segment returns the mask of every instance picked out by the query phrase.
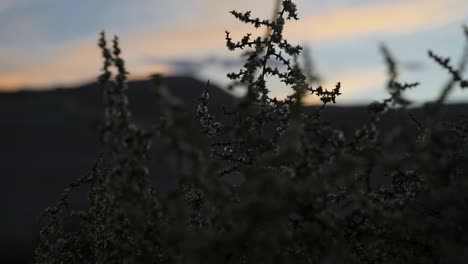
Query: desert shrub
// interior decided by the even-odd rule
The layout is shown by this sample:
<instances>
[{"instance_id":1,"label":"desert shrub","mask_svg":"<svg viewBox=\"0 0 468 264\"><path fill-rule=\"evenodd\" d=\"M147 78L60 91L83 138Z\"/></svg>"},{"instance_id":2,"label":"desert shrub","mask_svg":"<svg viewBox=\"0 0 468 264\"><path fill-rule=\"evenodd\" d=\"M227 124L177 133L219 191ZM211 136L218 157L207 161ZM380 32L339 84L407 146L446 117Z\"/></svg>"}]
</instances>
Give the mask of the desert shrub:
<instances>
[{"instance_id":1,"label":"desert shrub","mask_svg":"<svg viewBox=\"0 0 468 264\"><path fill-rule=\"evenodd\" d=\"M235 108L226 110L227 122L216 120L209 110L209 83L201 96L197 112L191 113L165 89L161 76L153 75L155 92L164 111L160 120L149 131L133 125L125 94L127 74L118 39L114 37L112 49L108 48L104 32L99 41L104 63L98 82L104 95L105 117L101 140L105 148L89 173L70 185L65 191L57 205L46 209L40 243L36 250L36 263L466 263L468 216L468 167L467 120L447 124L441 116L442 106L449 92L456 87L467 88L468 82L461 75L466 64L466 52L457 69L448 60L429 51L429 56L450 74L451 80L444 88L437 102L429 107L426 120L417 120L406 108L412 103L402 95L406 89L414 88L418 83L405 84L398 81L398 67L386 46L381 48L389 71L389 98L369 104L369 121L350 138L321 119L321 114L341 93L341 83L328 90L322 87L311 87L297 60L302 47L293 45L283 38L283 28L287 20L298 18L295 4L289 0L283 0L281 9L274 20L251 19L251 12L230 12L239 20L257 27L269 27L269 36L254 38L249 34L236 43L226 31L226 43L230 50L247 49L244 68L227 76L233 80L233 87L242 86L248 91ZM158 192L149 181L147 163L154 139L159 143L156 159L170 156L177 164L177 189L168 193ZM389 107L397 108L408 117L390 131L377 131L377 122ZM81 211L69 207L68 195L76 186L89 185L89 206ZM292 93L284 99L271 98L265 81L273 75L292 88ZM319 97L323 105L312 109L303 107L301 100L306 93ZM391 183L383 187L371 183L378 176ZM285 67L270 67L268 61L279 60ZM191 136L194 130L202 131L202 139ZM112 80L111 66L117 67L116 78ZM197 127L190 127L194 118L199 121ZM70 220L79 225L69 225Z\"/></svg>"}]
</instances>

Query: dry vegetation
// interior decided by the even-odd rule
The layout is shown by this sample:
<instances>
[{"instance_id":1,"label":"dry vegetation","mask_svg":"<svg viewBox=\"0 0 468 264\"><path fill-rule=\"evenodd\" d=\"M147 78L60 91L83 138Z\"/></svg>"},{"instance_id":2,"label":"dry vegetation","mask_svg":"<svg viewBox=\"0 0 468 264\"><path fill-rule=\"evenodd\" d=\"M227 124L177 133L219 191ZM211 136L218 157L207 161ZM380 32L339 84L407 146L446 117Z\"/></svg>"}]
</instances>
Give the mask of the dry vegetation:
<instances>
[{"instance_id":1,"label":"dry vegetation","mask_svg":"<svg viewBox=\"0 0 468 264\"><path fill-rule=\"evenodd\" d=\"M369 121L351 137L345 138L343 133L321 119L321 113L327 110L326 105L339 99L341 84L328 88L312 86L296 61L302 47L290 44L282 35L284 24L291 19L298 19L295 4L290 0L284 0L274 20L251 18L251 12L230 12L241 22L270 29L267 37L246 36L239 41L233 41L226 31L227 48L248 50L244 69L227 75L233 80L233 87L242 86L247 92L235 109L226 109L226 121L217 120L209 111L209 83L201 96L196 115L185 110L184 106L165 89L160 76L153 76L156 94L165 111L160 120L148 131L133 125L125 94L127 74L117 38L113 39L113 48L108 48L104 32L99 41L104 63L99 82L104 96L105 116L101 139L105 150L99 157L90 173L79 179L65 190L58 204L46 210L40 243L36 250L36 263L328 263L466 263L468 243L468 129L467 119L451 124L440 119L441 106L451 89L467 88L468 81L461 76L467 61L465 55L457 69L446 59L429 51L429 56L452 76L452 80L442 91L439 99L429 111L427 120L417 120L413 115L390 131L379 131L376 126L386 109L392 106L404 112L410 103L404 96L404 91L419 85L415 83L398 83L397 66L387 48L382 47L389 71L389 98L369 104ZM167 194L157 192L149 182L146 164L153 141L158 141L158 160L171 155L177 162L177 189ZM81 185L90 185L89 206L83 210L70 209L67 197L74 188ZM286 85L292 88L292 94L283 100L269 97L269 91L265 84L268 76L276 76ZM319 97L323 105L311 111L302 107L301 100L306 93ZM267 65L269 60L277 60L285 65L285 72ZM391 184L376 186L371 182L377 177L384 178ZM116 67L118 73L112 82L111 66ZM188 127L194 117L200 122L196 127ZM201 131L201 137L193 137L193 131ZM465 36L468 43L468 31L465 26Z\"/></svg>"}]
</instances>

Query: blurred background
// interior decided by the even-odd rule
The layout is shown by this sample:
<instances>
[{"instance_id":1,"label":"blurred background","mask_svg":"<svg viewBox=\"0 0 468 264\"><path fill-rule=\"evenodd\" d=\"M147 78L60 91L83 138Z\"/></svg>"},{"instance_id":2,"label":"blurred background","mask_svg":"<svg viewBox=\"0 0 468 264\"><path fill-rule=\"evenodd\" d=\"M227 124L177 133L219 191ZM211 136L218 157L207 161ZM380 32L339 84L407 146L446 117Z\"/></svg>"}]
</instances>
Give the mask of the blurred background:
<instances>
[{"instance_id":1,"label":"blurred background","mask_svg":"<svg viewBox=\"0 0 468 264\"><path fill-rule=\"evenodd\" d=\"M243 89L227 90L228 80L225 73L239 70L244 62L239 51L231 52L225 46L225 30L229 31L234 41L240 40L247 32L257 36L265 36L265 28L256 29L235 19L228 11L252 11L252 17L271 18L281 0L140 0L136 1L124 0L0 0L0 180L0 249L0 263L32 263L33 250L37 242L40 225L40 215L44 208L55 203L68 183L88 172L101 149L98 138L103 112L100 95L95 83L101 68L101 55L97 42L100 30L105 30L110 38L118 34L130 77L129 90L130 107L136 122L145 125L156 122L160 114L158 102L150 90L151 84L146 80L150 74L161 73L170 92L183 100L189 109L194 110L199 96L207 80L212 83L210 108L218 118L222 118L221 105L232 106ZM420 86L408 92L406 96L419 106L436 98L441 88L449 79L449 75L426 55L429 48L442 56L452 58L453 65L458 64L467 41L463 34L462 25L468 23L468 0L296 0L300 21L287 21L284 34L290 43L303 45L306 56L298 58L303 66L309 63L313 73L321 77L318 83L331 90L338 81L342 84L342 95L338 97L336 107L326 107L323 117L333 122L348 135L367 120L365 103L386 98L387 69L379 47L383 42L389 48L399 68L399 82L421 82ZM152 178L159 189L166 190L174 186L174 178L169 167L157 157L149 163ZM449 97L450 106L445 109L446 117L451 119L467 112L468 94L457 87ZM283 98L292 91L275 79L267 79L272 97ZM86 205L86 189L73 193L72 205L79 208ZM384 129L390 129L398 119L396 113L388 113L382 123ZM422 108L414 108L412 113L419 119L423 118ZM319 101L313 97L306 97L305 103L312 105Z\"/></svg>"},{"instance_id":2,"label":"blurred background","mask_svg":"<svg viewBox=\"0 0 468 264\"><path fill-rule=\"evenodd\" d=\"M0 90L9 92L25 89L45 89L61 86L71 86L95 80L100 68L100 54L96 44L99 32L104 29L111 37L114 33L120 37L125 59L132 78L141 79L154 72L189 75L204 81L209 80L223 87L227 84L226 72L241 68L240 52L229 52L225 45L225 30L231 31L234 40L239 40L244 34L263 35L264 29L255 30L252 26L241 23L227 12L231 10L243 11L252 10L252 17L271 18L278 0L240 0L236 1L218 0L141 0L137 1L119 0L82 0L78 2L65 0L0 0ZM385 94L385 65L377 47L384 42L394 55L401 68L401 81L418 81L422 84L420 88L410 92L409 97L419 102L433 99L448 75L428 58L426 50L431 49L443 56L449 56L454 60L460 57L464 43L461 25L468 22L468 2L464 0L332 0L326 1L296 0L300 20L287 23L284 37L294 44L300 44L308 48L325 87L333 87L336 82L341 81L343 94L339 100L341 104L359 104L382 98ZM272 96L281 97L291 91L272 79ZM467 97L458 91L451 95L450 101L461 101ZM306 102L313 103L315 99L309 98Z\"/></svg>"}]
</instances>

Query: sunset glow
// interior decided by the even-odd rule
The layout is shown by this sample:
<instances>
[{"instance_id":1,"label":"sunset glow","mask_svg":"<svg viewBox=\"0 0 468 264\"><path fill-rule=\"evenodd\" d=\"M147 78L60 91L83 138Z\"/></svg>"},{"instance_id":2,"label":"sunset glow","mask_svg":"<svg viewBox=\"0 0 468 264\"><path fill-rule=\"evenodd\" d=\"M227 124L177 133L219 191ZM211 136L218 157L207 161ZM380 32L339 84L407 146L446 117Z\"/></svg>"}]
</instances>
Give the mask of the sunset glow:
<instances>
[{"instance_id":1,"label":"sunset glow","mask_svg":"<svg viewBox=\"0 0 468 264\"><path fill-rule=\"evenodd\" d=\"M152 73L175 74L180 73L179 65L172 65L166 62L177 59L188 63L211 56L218 58L231 58L240 54L229 53L225 46L224 31L229 30L234 38L240 39L247 32L262 35L265 29L255 31L252 27L238 23L227 11L233 9L252 8L250 1L229 2L217 1L215 6L211 0L201 0L190 5L178 5L157 1L145 0L133 5L117 0L115 9L103 11L106 6L85 0L76 11L66 16L52 17L61 9L75 9L73 5L62 4L55 9L47 9L59 0L24 0L19 1L2 1L0 5L0 33L7 37L0 41L0 90L11 91L25 89L44 89L57 85L69 86L94 80L99 73L101 60L96 41L100 29L106 29L109 35L118 34L122 42L123 54L133 78L143 78ZM365 89L381 89L385 75L383 67L375 67L381 60L377 51L377 45L359 60L353 54L358 54L358 49L382 42L392 42L400 44L394 50L395 55L406 52L405 47L419 46L421 50L436 49L450 56L458 56L463 39L460 28L462 24L468 22L468 2L460 0L373 1L372 1L356 0L346 4L340 1L330 1L325 4L317 1L298 1L300 20L286 24L285 37L296 45L306 43L313 48L313 57L319 72L327 77L324 86L341 81L344 92L342 100L346 102L346 94ZM223 85L227 83L225 75L230 69L214 65L208 75L200 74L197 78L210 79ZM275 1L262 0L254 5L253 14L266 15L272 12ZM132 26L121 27L113 16L120 14L122 23L126 21ZM349 49L348 58L336 57L344 49ZM148 14L148 9L155 10L155 16L142 17L137 14ZM431 73L427 72L421 75L430 83ZM345 61L353 61L353 67L345 67L348 63L339 62L341 58ZM166 12L174 12L174 16L164 15L161 10L167 7ZM427 60L423 51L415 60ZM83 12L89 9L96 10L86 17ZM66 24L77 33L65 31ZM84 19L93 20L94 24L84 23ZM420 36L416 41L410 38L414 35ZM60 28L57 22L64 23ZM307 97L305 101L315 100ZM262 7L270 5L269 9ZM183 16L178 13L191 15Z\"/></svg>"}]
</instances>

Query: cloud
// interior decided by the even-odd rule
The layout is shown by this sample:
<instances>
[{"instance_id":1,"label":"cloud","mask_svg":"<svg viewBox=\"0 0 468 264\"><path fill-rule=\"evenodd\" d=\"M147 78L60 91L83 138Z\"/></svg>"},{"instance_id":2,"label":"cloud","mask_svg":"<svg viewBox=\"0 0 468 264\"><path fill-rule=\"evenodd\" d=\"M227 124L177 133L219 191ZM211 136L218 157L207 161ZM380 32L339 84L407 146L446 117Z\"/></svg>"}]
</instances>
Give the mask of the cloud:
<instances>
[{"instance_id":1,"label":"cloud","mask_svg":"<svg viewBox=\"0 0 468 264\"><path fill-rule=\"evenodd\" d=\"M0 13L4 11L5 11L13 6L15 2L14 0L2 0L4 1L0 1Z\"/></svg>"},{"instance_id":2,"label":"cloud","mask_svg":"<svg viewBox=\"0 0 468 264\"><path fill-rule=\"evenodd\" d=\"M398 33L405 33L424 30L448 24L466 17L466 11L468 7L468 3L464 0L415 0L417 1L386 2L367 5L351 8L334 9L321 14L305 18L301 21L295 22L286 29L286 34L294 39L309 40L317 43L354 38L375 34Z\"/></svg>"},{"instance_id":3,"label":"cloud","mask_svg":"<svg viewBox=\"0 0 468 264\"><path fill-rule=\"evenodd\" d=\"M27 5L36 1L38 0L1 0L0 3L0 13L4 12L15 7L19 7Z\"/></svg>"},{"instance_id":4,"label":"cloud","mask_svg":"<svg viewBox=\"0 0 468 264\"><path fill-rule=\"evenodd\" d=\"M343 94L336 98L337 103L341 103L354 94L365 91L371 89L378 89L384 87L386 83L387 77L385 70L382 68L372 68L368 69L362 69L345 72L339 72L333 74L333 79L326 80L322 85L323 87L329 90L333 89L337 82L341 82L341 87L340 91ZM304 98L304 103L308 105L316 105L321 103L318 97L314 95L309 95ZM365 102L367 98L363 98Z\"/></svg>"},{"instance_id":5,"label":"cloud","mask_svg":"<svg viewBox=\"0 0 468 264\"><path fill-rule=\"evenodd\" d=\"M467 4L465 0L415 0L417 1L382 2L350 8L334 8L317 15L300 17L303 18L286 26L286 38L294 42L310 41L315 44L326 43L376 34L413 32L447 24L464 17ZM174 57L187 65L192 61L196 62L209 54L217 54L217 56L239 56L240 53L230 53L225 46L224 33L226 29L232 32L233 40L239 40L247 31L256 35L263 35L264 29L257 30L238 21L228 14L217 12L212 17L202 16L189 17L184 20L179 20L167 27L130 33L121 36L121 43L124 58L133 77L141 77L156 71L168 73L178 70L178 66L166 60ZM42 86L77 83L86 80L92 80L98 75L101 65L100 52L96 46L98 34L95 39L81 39L61 48L47 48L53 51L46 60L41 59L43 54L32 56L25 61L23 67L17 65L9 71L0 71L0 87L9 87L9 89L17 89L21 86ZM367 80L357 81L353 73L348 75L350 83L343 79L344 93L350 87L362 87L375 75L359 77ZM201 14L209 13L213 0L200 1L200 9L208 9ZM239 1L240 9L252 1ZM273 8L273 0L270 7L265 13L270 13ZM153 62L148 64L148 58L152 58ZM237 6L237 2L233 4L229 2L233 6ZM217 9L230 9L225 7Z\"/></svg>"},{"instance_id":6,"label":"cloud","mask_svg":"<svg viewBox=\"0 0 468 264\"><path fill-rule=\"evenodd\" d=\"M102 62L100 50L96 45L97 41L91 40L77 43L56 51L47 62L39 60L37 64L25 64L22 68L16 67L9 70L0 72L0 88L5 91L14 91L24 87L37 88L46 88L51 86L68 85L74 85L89 81L94 81L100 73ZM141 77L150 73L159 72L167 74L171 72L171 69L165 65L153 65L150 67L138 67L138 74L133 75L133 77ZM127 66L128 71L132 72L132 66ZM124 54L126 49L123 49Z\"/></svg>"},{"instance_id":7,"label":"cloud","mask_svg":"<svg viewBox=\"0 0 468 264\"><path fill-rule=\"evenodd\" d=\"M208 22L194 24L190 27L180 24L167 29L125 35L120 38L121 47L123 51L122 55L126 62L128 71L132 72L131 78L141 78L155 72L170 73L174 72L176 67L170 63L163 62L169 58L183 57L185 61L201 57L197 53L202 54L213 52L216 48L222 51L226 50L224 40L224 26L220 25L210 27ZM44 87L49 85L74 84L93 79L98 75L101 64L100 52L97 46L98 33L95 39L82 39L61 48L54 48L47 60L39 60L40 55L33 56L19 69L0 72L0 89L7 90L16 90L24 86ZM148 58L156 58L162 62L153 63L148 63ZM109 33L108 40L113 36Z\"/></svg>"},{"instance_id":8,"label":"cloud","mask_svg":"<svg viewBox=\"0 0 468 264\"><path fill-rule=\"evenodd\" d=\"M289 21L286 26L287 38L296 41L311 41L317 43L325 43L329 41L341 40L376 34L399 33L405 33L424 30L444 25L467 18L468 1L464 0L402 0L398 1L366 1L360 4L347 5L342 1L330 1L330 5L305 1L296 1L299 11L300 21ZM274 6L275 0L263 0L255 1L241 0L220 5L218 0L200 0L206 15L215 16L216 19L223 20L224 25L233 24L232 16L226 15L228 11L234 9L241 11L253 10L252 15L264 18L270 18ZM235 33L244 33L245 31L239 32Z\"/></svg>"},{"instance_id":9,"label":"cloud","mask_svg":"<svg viewBox=\"0 0 468 264\"><path fill-rule=\"evenodd\" d=\"M186 58L174 57L162 58L156 57L144 59L143 62L149 65L166 65L173 69L179 73L191 75L195 75L199 73L204 69L211 67L215 67L217 70L221 70L236 69L242 68L245 63L245 58L238 56L232 57L218 56L213 54L211 55L205 56L198 58ZM282 62L276 60L268 61L267 66L273 67L277 67L280 69L285 67Z\"/></svg>"}]
</instances>

